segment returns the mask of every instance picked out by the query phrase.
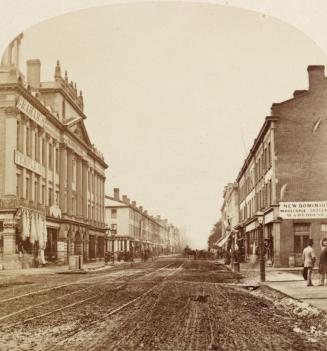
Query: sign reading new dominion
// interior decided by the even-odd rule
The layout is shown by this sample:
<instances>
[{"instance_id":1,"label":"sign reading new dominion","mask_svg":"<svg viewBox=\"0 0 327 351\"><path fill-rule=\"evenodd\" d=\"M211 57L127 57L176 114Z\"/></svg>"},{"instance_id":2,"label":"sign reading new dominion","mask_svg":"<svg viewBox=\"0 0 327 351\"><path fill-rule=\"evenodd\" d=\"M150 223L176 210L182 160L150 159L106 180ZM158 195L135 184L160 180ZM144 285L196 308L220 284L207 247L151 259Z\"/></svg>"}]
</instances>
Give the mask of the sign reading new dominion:
<instances>
[{"instance_id":1,"label":"sign reading new dominion","mask_svg":"<svg viewBox=\"0 0 327 351\"><path fill-rule=\"evenodd\" d=\"M286 219L318 219L327 218L327 201L319 201L315 202L280 202L279 212L281 218Z\"/></svg>"}]
</instances>

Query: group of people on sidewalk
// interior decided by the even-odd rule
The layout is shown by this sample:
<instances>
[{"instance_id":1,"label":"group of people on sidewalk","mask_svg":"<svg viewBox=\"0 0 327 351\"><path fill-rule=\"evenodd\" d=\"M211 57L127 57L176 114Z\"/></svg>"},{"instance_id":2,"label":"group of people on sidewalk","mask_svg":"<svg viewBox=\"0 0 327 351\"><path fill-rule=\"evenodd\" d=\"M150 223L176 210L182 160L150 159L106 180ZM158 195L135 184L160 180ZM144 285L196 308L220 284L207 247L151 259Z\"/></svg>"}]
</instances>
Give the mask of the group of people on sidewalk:
<instances>
[{"instance_id":1,"label":"group of people on sidewalk","mask_svg":"<svg viewBox=\"0 0 327 351\"><path fill-rule=\"evenodd\" d=\"M312 275L313 269L315 265L316 260L316 256L315 252L313 248L313 240L309 238L308 244L303 251L303 277L307 282L307 286L313 286L312 279ZM327 273L327 246L323 247L319 257L319 269L320 279L319 286L324 286Z\"/></svg>"}]
</instances>

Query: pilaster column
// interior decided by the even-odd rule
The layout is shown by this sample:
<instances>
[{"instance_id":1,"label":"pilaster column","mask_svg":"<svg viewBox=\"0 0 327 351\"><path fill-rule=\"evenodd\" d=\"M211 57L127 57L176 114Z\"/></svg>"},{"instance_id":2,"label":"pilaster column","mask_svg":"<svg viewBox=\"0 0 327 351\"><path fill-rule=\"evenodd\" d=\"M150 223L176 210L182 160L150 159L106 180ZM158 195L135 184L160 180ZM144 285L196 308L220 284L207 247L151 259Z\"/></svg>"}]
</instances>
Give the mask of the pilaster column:
<instances>
[{"instance_id":1,"label":"pilaster column","mask_svg":"<svg viewBox=\"0 0 327 351\"><path fill-rule=\"evenodd\" d=\"M87 213L88 207L87 209L87 205L88 197L87 199L88 193L87 195L88 185L88 178L87 180L88 172L88 166L87 161L83 160L82 163L82 214L84 219L87 219L88 214Z\"/></svg>"},{"instance_id":2,"label":"pilaster column","mask_svg":"<svg viewBox=\"0 0 327 351\"><path fill-rule=\"evenodd\" d=\"M271 188L272 186L271 192L272 198L271 200L272 204L276 204L277 202L277 194L276 189L277 185L276 180L276 169L275 150L275 123L276 122L272 121L271 126L271 131L270 135L271 135L270 141L271 149L269 150L271 159L272 169L272 175Z\"/></svg>"},{"instance_id":3,"label":"pilaster column","mask_svg":"<svg viewBox=\"0 0 327 351\"><path fill-rule=\"evenodd\" d=\"M273 237L274 243L273 241L274 249L274 267L277 268L282 266L281 263L281 233L280 228L281 224L279 222L275 222L274 224L273 222Z\"/></svg>"},{"instance_id":4,"label":"pilaster column","mask_svg":"<svg viewBox=\"0 0 327 351\"><path fill-rule=\"evenodd\" d=\"M76 164L76 208L77 216L81 216L83 215L82 206L82 181L82 161L80 157L77 157Z\"/></svg>"},{"instance_id":5,"label":"pilaster column","mask_svg":"<svg viewBox=\"0 0 327 351\"><path fill-rule=\"evenodd\" d=\"M56 183L55 179L56 171L56 150L58 143L58 141L54 139L52 139L52 180L51 178L53 186L52 187L52 204L50 204L50 206L54 204L56 204Z\"/></svg>"},{"instance_id":6,"label":"pilaster column","mask_svg":"<svg viewBox=\"0 0 327 351\"><path fill-rule=\"evenodd\" d=\"M3 236L3 254L6 255L11 255L16 253L16 221L14 220L5 220L4 224L3 225L4 230L2 234Z\"/></svg>"},{"instance_id":7,"label":"pilaster column","mask_svg":"<svg viewBox=\"0 0 327 351\"><path fill-rule=\"evenodd\" d=\"M106 178L104 175L102 182L102 191L103 189L102 194L102 221L103 223L107 222L105 220L105 190Z\"/></svg>"},{"instance_id":8,"label":"pilaster column","mask_svg":"<svg viewBox=\"0 0 327 351\"><path fill-rule=\"evenodd\" d=\"M59 147L60 149L60 155L59 176L59 205L62 212L62 213L66 213L67 211L66 200L65 195L66 179L67 171L66 167L67 159L67 151L65 143L61 143Z\"/></svg>"},{"instance_id":9,"label":"pilaster column","mask_svg":"<svg viewBox=\"0 0 327 351\"><path fill-rule=\"evenodd\" d=\"M32 129L31 136L31 156L32 160L36 160L36 150L37 142L36 138L38 137L37 132L37 125L35 124L31 124L31 131ZM36 194L38 190L36 188L37 185L35 184L36 178L34 172L31 172L31 176L30 180L31 184L31 198L34 202L36 205L38 200L37 198L37 194Z\"/></svg>"},{"instance_id":10,"label":"pilaster column","mask_svg":"<svg viewBox=\"0 0 327 351\"><path fill-rule=\"evenodd\" d=\"M69 148L67 151L67 211L68 215L72 215L72 180L73 162L73 155L71 150Z\"/></svg>"},{"instance_id":11,"label":"pilaster column","mask_svg":"<svg viewBox=\"0 0 327 351\"><path fill-rule=\"evenodd\" d=\"M4 191L5 195L9 195L16 196L16 166L14 160L14 154L16 147L17 120L17 115L20 111L14 107L8 107L4 109L5 115L5 151L4 177Z\"/></svg>"}]
</instances>

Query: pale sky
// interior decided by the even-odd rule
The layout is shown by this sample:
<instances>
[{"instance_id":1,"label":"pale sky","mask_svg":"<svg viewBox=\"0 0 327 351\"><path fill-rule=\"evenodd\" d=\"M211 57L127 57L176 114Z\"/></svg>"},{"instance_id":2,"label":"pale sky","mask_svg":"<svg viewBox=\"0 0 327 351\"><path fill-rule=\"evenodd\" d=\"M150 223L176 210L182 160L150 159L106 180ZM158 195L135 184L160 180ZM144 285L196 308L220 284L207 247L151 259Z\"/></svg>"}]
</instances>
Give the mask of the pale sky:
<instances>
[{"instance_id":1,"label":"pale sky","mask_svg":"<svg viewBox=\"0 0 327 351\"><path fill-rule=\"evenodd\" d=\"M100 7L69 14L49 20L26 30L22 45L22 67L24 72L26 59L39 58L42 62L42 80L53 79L55 63L59 58L63 72L67 68L69 76L83 92L87 119L86 124L91 140L104 154L109 167L107 174L107 193L112 194L112 188L116 187L154 215L160 214L174 224L186 227L193 247L205 247L210 230L219 217L224 184L235 180L249 149L273 103L290 98L294 90L307 88L307 65L312 64L326 64L326 58L317 45L300 31L274 18L241 9L201 3L145 3Z\"/></svg>"}]
</instances>

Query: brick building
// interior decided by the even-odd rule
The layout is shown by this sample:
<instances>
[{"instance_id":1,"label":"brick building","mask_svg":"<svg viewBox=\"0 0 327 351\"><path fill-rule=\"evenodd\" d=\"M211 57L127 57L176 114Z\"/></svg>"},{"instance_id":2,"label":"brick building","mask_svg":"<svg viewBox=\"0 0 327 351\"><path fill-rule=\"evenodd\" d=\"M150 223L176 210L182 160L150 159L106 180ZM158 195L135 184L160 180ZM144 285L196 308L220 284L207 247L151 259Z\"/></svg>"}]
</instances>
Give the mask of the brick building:
<instances>
[{"instance_id":1,"label":"brick building","mask_svg":"<svg viewBox=\"0 0 327 351\"><path fill-rule=\"evenodd\" d=\"M43 263L47 261L67 262L67 257L72 254L80 254L87 260L104 257L105 241L104 200L105 170L107 166L102 156L91 143L84 124L86 117L83 111L84 106L82 94L77 93L76 85L68 81L67 73L62 77L59 61L54 71L54 80L49 82L40 82L40 68L41 64L39 60L28 60L26 80L19 69L19 47L21 35L9 45L2 59L0 68L0 240L1 262L5 268L34 265L38 260Z\"/></svg>"},{"instance_id":2,"label":"brick building","mask_svg":"<svg viewBox=\"0 0 327 351\"><path fill-rule=\"evenodd\" d=\"M300 265L302 251L309 238L313 238L316 252L320 252L320 240L327 236L327 121L326 117L327 105L327 80L324 74L324 66L308 66L309 80L309 90L299 90L295 91L292 98L284 102L272 104L271 116L267 117L237 177L237 182L239 186L240 208L240 219L238 230L243 234L246 256L254 253L258 244L258 233L256 225L256 212L260 210L264 212L264 234L270 257L276 266L287 266L295 261L295 265Z\"/></svg>"}]
</instances>

